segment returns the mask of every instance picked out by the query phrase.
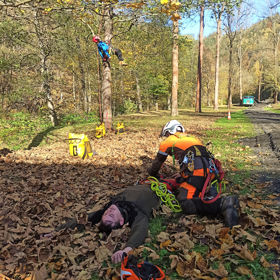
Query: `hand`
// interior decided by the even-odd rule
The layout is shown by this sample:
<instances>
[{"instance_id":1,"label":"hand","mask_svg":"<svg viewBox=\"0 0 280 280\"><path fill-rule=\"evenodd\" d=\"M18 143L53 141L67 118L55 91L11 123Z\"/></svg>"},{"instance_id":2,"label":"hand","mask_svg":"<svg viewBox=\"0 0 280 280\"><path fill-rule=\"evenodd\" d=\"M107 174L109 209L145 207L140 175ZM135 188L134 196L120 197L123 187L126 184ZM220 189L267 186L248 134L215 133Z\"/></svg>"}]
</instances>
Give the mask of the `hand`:
<instances>
[{"instance_id":1,"label":"hand","mask_svg":"<svg viewBox=\"0 0 280 280\"><path fill-rule=\"evenodd\" d=\"M180 173L175 173L175 174L171 176L171 178L175 178L175 179L179 177L181 177Z\"/></svg>"},{"instance_id":2,"label":"hand","mask_svg":"<svg viewBox=\"0 0 280 280\"><path fill-rule=\"evenodd\" d=\"M114 253L111 258L113 263L117 263L121 262L123 253L127 253L133 249L131 247L127 247L123 250L120 250Z\"/></svg>"}]
</instances>

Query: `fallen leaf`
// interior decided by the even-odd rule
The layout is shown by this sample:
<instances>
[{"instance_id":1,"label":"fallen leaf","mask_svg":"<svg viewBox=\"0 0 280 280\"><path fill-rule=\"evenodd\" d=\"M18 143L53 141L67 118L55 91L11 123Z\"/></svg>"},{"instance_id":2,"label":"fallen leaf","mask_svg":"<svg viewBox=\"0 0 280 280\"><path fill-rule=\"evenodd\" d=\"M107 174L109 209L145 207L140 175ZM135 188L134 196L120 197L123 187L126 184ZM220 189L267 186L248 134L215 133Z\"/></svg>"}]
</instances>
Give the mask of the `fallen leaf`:
<instances>
[{"instance_id":1,"label":"fallen leaf","mask_svg":"<svg viewBox=\"0 0 280 280\"><path fill-rule=\"evenodd\" d=\"M256 256L256 252L252 253L247 249L247 244L244 246L243 246L240 252L235 251L234 253L241 258L246 260L253 261L255 260Z\"/></svg>"},{"instance_id":2,"label":"fallen leaf","mask_svg":"<svg viewBox=\"0 0 280 280\"><path fill-rule=\"evenodd\" d=\"M209 269L209 271L220 277L225 277L229 274L228 273L223 264L221 263L219 263L219 265L218 269Z\"/></svg>"},{"instance_id":3,"label":"fallen leaf","mask_svg":"<svg viewBox=\"0 0 280 280\"><path fill-rule=\"evenodd\" d=\"M160 247L161 249L165 247L168 247L172 242L170 239L168 240L164 241L166 242L161 242Z\"/></svg>"},{"instance_id":4,"label":"fallen leaf","mask_svg":"<svg viewBox=\"0 0 280 280\"><path fill-rule=\"evenodd\" d=\"M248 267L243 265L244 266L238 266L238 268L236 269L236 273L237 272L242 275L251 275L252 273Z\"/></svg>"},{"instance_id":5,"label":"fallen leaf","mask_svg":"<svg viewBox=\"0 0 280 280\"><path fill-rule=\"evenodd\" d=\"M280 253L280 242L279 242L276 240L271 240L267 241L269 240L264 240L264 243L267 245L268 249L269 250L274 249L278 252L276 253Z\"/></svg>"}]
</instances>

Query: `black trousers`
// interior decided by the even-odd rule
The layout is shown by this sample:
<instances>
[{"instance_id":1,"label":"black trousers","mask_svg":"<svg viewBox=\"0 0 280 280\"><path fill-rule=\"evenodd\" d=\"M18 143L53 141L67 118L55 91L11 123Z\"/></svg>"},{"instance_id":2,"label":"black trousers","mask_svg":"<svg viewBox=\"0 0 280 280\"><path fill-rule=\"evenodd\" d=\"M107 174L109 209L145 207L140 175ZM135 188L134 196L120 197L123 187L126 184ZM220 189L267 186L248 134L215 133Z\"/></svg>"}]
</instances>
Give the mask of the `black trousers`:
<instances>
[{"instance_id":1,"label":"black trousers","mask_svg":"<svg viewBox=\"0 0 280 280\"><path fill-rule=\"evenodd\" d=\"M120 49L115 48L114 51L114 53L117 57L119 61L123 61L124 60L122 56L122 53Z\"/></svg>"},{"instance_id":2,"label":"black trousers","mask_svg":"<svg viewBox=\"0 0 280 280\"><path fill-rule=\"evenodd\" d=\"M196 190L193 198L189 199L187 198L188 190L184 188L179 187L177 191L176 197L182 207L183 213L188 214L194 214L214 216L218 215L221 211L221 197L212 203L206 203L202 201L199 195L202 190L205 181L205 177L195 176L191 176L185 179L188 184L190 184L196 188ZM205 200L209 200L217 196L217 192L216 187L212 186L206 195Z\"/></svg>"},{"instance_id":3,"label":"black trousers","mask_svg":"<svg viewBox=\"0 0 280 280\"><path fill-rule=\"evenodd\" d=\"M217 216L221 211L220 204L221 206L221 198L218 198L215 202L211 203L208 204L203 202L199 197L195 197L197 198L189 199L179 200L179 202L182 208L183 213L186 214L197 214L205 216Z\"/></svg>"}]
</instances>

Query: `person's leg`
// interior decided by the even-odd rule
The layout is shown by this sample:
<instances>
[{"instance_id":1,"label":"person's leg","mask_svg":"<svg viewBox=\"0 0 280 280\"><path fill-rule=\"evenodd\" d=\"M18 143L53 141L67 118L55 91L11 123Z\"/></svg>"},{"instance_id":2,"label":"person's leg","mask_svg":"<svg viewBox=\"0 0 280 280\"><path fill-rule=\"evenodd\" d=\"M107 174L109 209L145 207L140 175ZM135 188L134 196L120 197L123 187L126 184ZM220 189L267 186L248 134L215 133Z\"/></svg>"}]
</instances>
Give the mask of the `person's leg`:
<instances>
[{"instance_id":1,"label":"person's leg","mask_svg":"<svg viewBox=\"0 0 280 280\"><path fill-rule=\"evenodd\" d=\"M120 49L115 48L114 51L114 52L117 57L119 61L119 64L125 66L128 64L124 62L124 57L123 59L122 53Z\"/></svg>"},{"instance_id":2,"label":"person's leg","mask_svg":"<svg viewBox=\"0 0 280 280\"><path fill-rule=\"evenodd\" d=\"M123 56L122 58L122 53L120 49L115 48L114 51L114 52L117 57L119 61L124 61Z\"/></svg>"},{"instance_id":3,"label":"person's leg","mask_svg":"<svg viewBox=\"0 0 280 280\"><path fill-rule=\"evenodd\" d=\"M237 196L230 196L219 198L215 201L211 203L205 203L200 199L199 194L198 188L201 189L201 184L203 184L203 177L191 177L187 182L197 183L196 185L197 187L186 182L183 182L180 186L177 192L176 197L180 204L182 209L183 213L188 214L196 214L210 216L216 216L220 214L224 217L226 227L231 227L238 224L239 212L239 202ZM216 188L212 187L205 198L206 202L208 198L211 199L217 195Z\"/></svg>"}]
</instances>

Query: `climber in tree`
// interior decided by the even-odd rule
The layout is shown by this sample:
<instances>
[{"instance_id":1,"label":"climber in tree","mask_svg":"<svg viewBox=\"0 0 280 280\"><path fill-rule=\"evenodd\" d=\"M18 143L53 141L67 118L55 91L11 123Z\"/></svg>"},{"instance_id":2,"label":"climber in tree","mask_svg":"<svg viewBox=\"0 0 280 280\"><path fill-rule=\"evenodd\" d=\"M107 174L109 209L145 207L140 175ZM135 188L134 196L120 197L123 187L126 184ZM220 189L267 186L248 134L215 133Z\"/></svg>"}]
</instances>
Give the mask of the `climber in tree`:
<instances>
[{"instance_id":1,"label":"climber in tree","mask_svg":"<svg viewBox=\"0 0 280 280\"><path fill-rule=\"evenodd\" d=\"M120 65L127 65L124 61L121 50L112 46L111 43L108 44L102 41L101 41L100 37L96 36L94 36L92 40L97 44L98 50L101 57L103 61L107 61L111 58L110 53L117 56Z\"/></svg>"},{"instance_id":2,"label":"climber in tree","mask_svg":"<svg viewBox=\"0 0 280 280\"><path fill-rule=\"evenodd\" d=\"M94 36L92 40L92 41L96 43L98 48L98 51L103 61L107 61L110 60L109 47L107 44L102 41L101 41L100 37L96 36Z\"/></svg>"}]
</instances>

